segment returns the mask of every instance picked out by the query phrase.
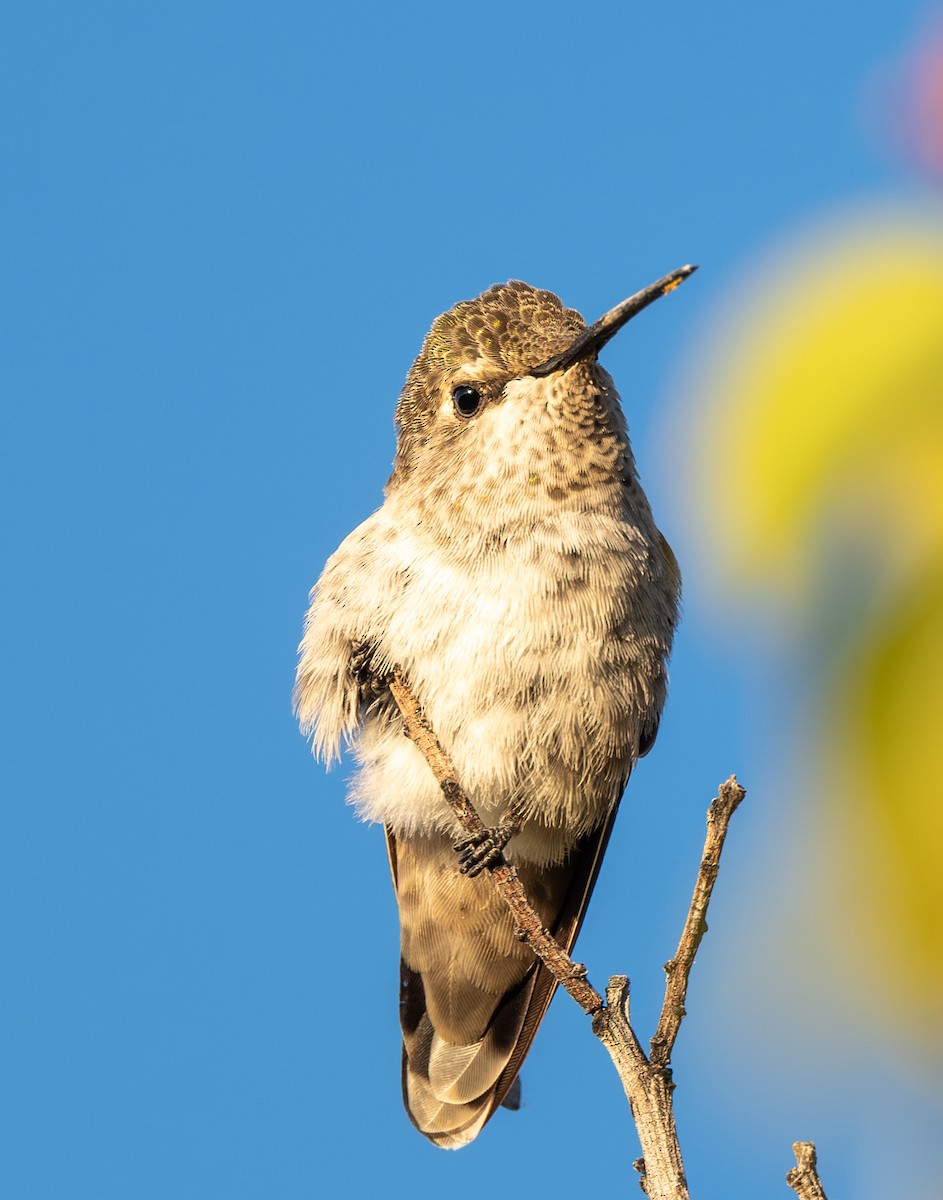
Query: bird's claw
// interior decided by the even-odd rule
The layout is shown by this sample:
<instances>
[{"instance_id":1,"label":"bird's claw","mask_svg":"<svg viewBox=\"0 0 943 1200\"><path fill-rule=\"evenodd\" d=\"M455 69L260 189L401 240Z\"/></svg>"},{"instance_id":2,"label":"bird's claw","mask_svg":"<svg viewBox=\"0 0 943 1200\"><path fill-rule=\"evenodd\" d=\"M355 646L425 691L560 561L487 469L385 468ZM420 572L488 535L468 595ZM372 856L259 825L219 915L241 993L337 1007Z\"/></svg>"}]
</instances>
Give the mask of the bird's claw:
<instances>
[{"instance_id":1,"label":"bird's claw","mask_svg":"<svg viewBox=\"0 0 943 1200\"><path fill-rule=\"evenodd\" d=\"M492 870L504 862L503 850L512 836L517 830L517 826L511 823L502 823L475 834L468 835L452 846L458 855L460 873L470 878L476 877L484 870Z\"/></svg>"},{"instance_id":2,"label":"bird's claw","mask_svg":"<svg viewBox=\"0 0 943 1200\"><path fill-rule=\"evenodd\" d=\"M369 641L356 641L352 647L349 670L352 678L357 685L362 703L368 703L383 695L385 680L375 673L373 659L374 647Z\"/></svg>"},{"instance_id":3,"label":"bird's claw","mask_svg":"<svg viewBox=\"0 0 943 1200\"><path fill-rule=\"evenodd\" d=\"M372 648L367 641L356 641L352 647L350 661L350 672L355 681L361 685L368 683L372 678L371 662L372 654Z\"/></svg>"}]
</instances>

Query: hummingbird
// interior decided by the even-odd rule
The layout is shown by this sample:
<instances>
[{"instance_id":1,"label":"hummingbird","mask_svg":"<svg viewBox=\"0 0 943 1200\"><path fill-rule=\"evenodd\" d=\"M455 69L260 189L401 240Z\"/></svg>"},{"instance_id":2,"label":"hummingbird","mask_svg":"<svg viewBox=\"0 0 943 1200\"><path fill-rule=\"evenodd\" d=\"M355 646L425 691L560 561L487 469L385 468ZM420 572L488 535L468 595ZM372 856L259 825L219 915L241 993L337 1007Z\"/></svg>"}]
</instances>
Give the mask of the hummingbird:
<instances>
[{"instance_id":1,"label":"hummingbird","mask_svg":"<svg viewBox=\"0 0 943 1200\"><path fill-rule=\"evenodd\" d=\"M382 506L342 542L312 589L296 675L295 710L317 756L330 765L346 743L356 760L349 796L362 818L383 825L399 914L403 1098L410 1120L439 1147L457 1149L472 1141L499 1107L519 1104L518 1073L555 990L555 982L517 935L510 913L484 868L503 858L514 866L539 917L568 952L575 942L631 770L654 743L667 689L667 664L679 613L680 575L675 557L656 525L638 476L618 392L597 354L633 316L696 270L687 265L637 293L589 326L554 294L519 281L498 284L436 318L412 366L396 407L397 447ZM425 759L409 738L384 680L396 669L407 680L488 830L485 838L464 838Z\"/></svg>"}]
</instances>

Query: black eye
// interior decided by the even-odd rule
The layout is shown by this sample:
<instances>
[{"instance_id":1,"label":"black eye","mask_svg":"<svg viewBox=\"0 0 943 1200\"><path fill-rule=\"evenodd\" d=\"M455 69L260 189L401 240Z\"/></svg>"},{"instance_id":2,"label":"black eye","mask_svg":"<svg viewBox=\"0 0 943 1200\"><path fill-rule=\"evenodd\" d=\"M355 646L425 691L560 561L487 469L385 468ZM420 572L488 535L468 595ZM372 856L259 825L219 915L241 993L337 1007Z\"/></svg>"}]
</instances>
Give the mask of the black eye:
<instances>
[{"instance_id":1,"label":"black eye","mask_svg":"<svg viewBox=\"0 0 943 1200\"><path fill-rule=\"evenodd\" d=\"M469 418L476 414L482 404L482 398L479 390L472 386L466 385L460 385L453 389L452 396L456 411L462 417Z\"/></svg>"}]
</instances>

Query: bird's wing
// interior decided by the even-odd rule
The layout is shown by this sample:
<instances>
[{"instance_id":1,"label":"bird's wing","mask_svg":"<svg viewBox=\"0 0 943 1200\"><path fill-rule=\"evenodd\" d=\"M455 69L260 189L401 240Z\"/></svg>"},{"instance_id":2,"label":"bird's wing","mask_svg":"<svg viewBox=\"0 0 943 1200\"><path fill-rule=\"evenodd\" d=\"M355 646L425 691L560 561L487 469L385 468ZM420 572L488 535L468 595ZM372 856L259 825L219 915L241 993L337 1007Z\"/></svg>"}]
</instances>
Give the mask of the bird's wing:
<instances>
[{"instance_id":1,"label":"bird's wing","mask_svg":"<svg viewBox=\"0 0 943 1200\"><path fill-rule=\"evenodd\" d=\"M553 996L557 982L515 936L514 921L492 881L483 875L471 880L460 874L448 839L399 839L387 828L387 844L400 913L402 939L400 1013L404 1039L403 1090L407 1111L421 1133L443 1147L458 1148L473 1139L508 1094ZM566 950L571 951L583 919L619 806L614 802L606 821L582 840L563 865L546 868L518 865L522 886L540 916Z\"/></svg>"},{"instance_id":2,"label":"bird's wing","mask_svg":"<svg viewBox=\"0 0 943 1200\"><path fill-rule=\"evenodd\" d=\"M573 868L557 922L550 927L555 939L568 954L572 951L584 919L612 831L619 804L618 799L612 806L604 823L585 837L576 848L568 861ZM495 1099L489 1112L489 1117L500 1104L513 1084L556 990L557 982L542 964L538 966L522 1029L513 1053L495 1088Z\"/></svg>"}]
</instances>

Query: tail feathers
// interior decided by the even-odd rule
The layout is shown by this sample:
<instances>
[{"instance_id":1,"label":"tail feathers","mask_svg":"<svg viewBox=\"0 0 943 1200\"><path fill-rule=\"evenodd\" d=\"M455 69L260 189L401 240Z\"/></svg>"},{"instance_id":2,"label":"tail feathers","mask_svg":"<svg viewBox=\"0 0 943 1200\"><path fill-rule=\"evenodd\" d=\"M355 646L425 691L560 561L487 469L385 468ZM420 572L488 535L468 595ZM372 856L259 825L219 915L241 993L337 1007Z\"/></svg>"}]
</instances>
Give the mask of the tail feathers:
<instances>
[{"instance_id":1,"label":"tail feathers","mask_svg":"<svg viewBox=\"0 0 943 1200\"><path fill-rule=\"evenodd\" d=\"M443 1148L457 1149L471 1142L501 1104L513 1109L520 1106L519 1070L557 986L552 976L537 962L530 948L519 940L508 909L488 877L467 878L459 873L449 838L442 836L400 838L387 828L387 846L400 915L401 937L400 1017L403 1034L403 1098L411 1121L426 1137ZM541 920L567 952L573 947L618 808L615 801L604 823L588 834L563 863L543 867L519 862L520 882Z\"/></svg>"},{"instance_id":2,"label":"tail feathers","mask_svg":"<svg viewBox=\"0 0 943 1200\"><path fill-rule=\"evenodd\" d=\"M482 1037L473 1043L457 1044L445 1041L433 1028L427 1012L423 1014L413 1034L404 1034L403 1071L404 1102L412 1121L425 1136L443 1148L458 1149L473 1140L503 1098L495 1093L507 1082L503 1077L523 1026L532 989L524 986L500 1004L488 1029Z\"/></svg>"},{"instance_id":3,"label":"tail feathers","mask_svg":"<svg viewBox=\"0 0 943 1200\"><path fill-rule=\"evenodd\" d=\"M434 1036L429 1061L428 1081L430 1089L437 1099L450 1103L464 1104L479 1097L495 1083L504 1065L504 1055L496 1054L490 1034L474 1043L467 1045L453 1045Z\"/></svg>"},{"instance_id":4,"label":"tail feathers","mask_svg":"<svg viewBox=\"0 0 943 1200\"><path fill-rule=\"evenodd\" d=\"M404 1101L407 1112L416 1127L425 1137L443 1149L459 1149L471 1142L478 1134L490 1115L490 1105L487 1097L461 1106L438 1102L418 1077L409 1072L404 1061Z\"/></svg>"}]
</instances>

